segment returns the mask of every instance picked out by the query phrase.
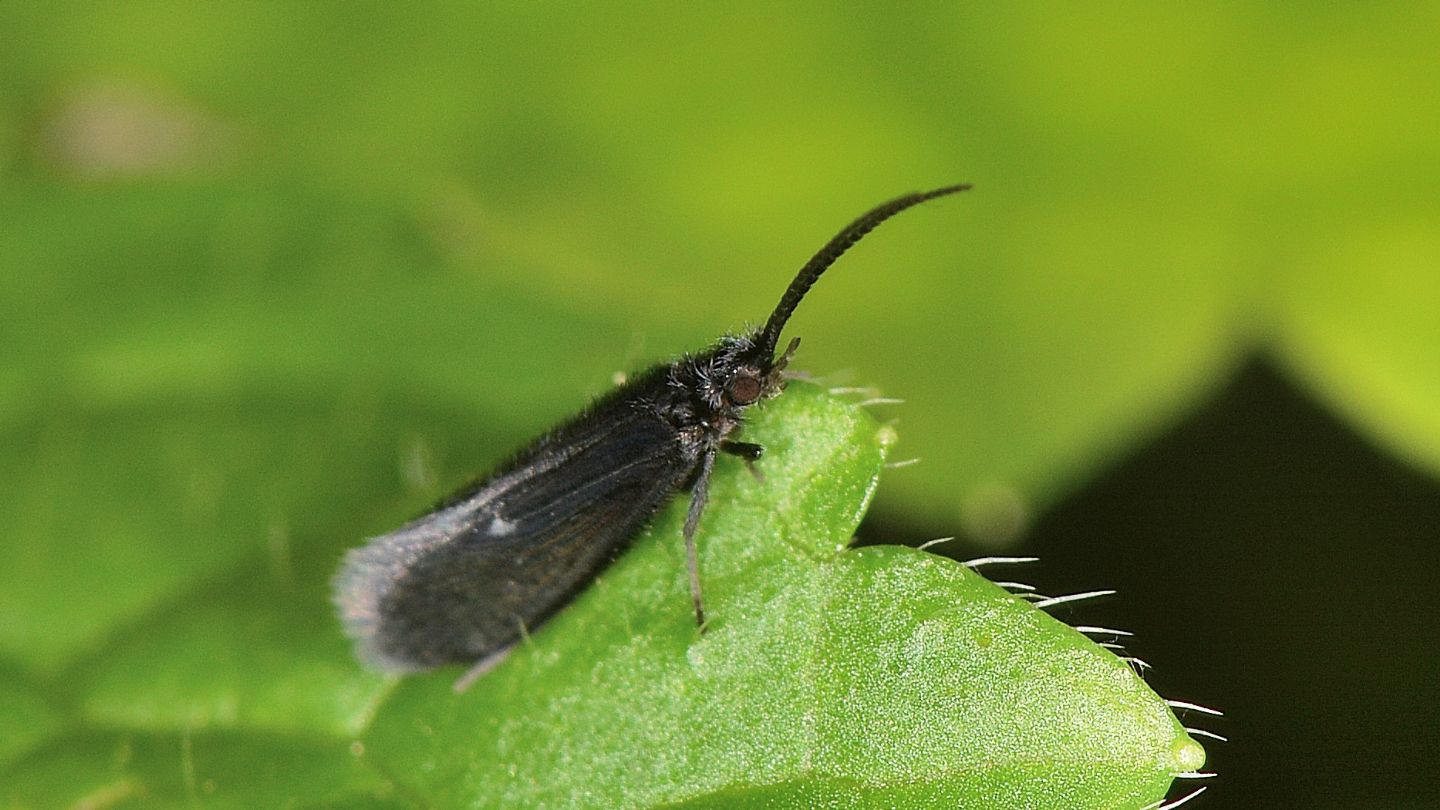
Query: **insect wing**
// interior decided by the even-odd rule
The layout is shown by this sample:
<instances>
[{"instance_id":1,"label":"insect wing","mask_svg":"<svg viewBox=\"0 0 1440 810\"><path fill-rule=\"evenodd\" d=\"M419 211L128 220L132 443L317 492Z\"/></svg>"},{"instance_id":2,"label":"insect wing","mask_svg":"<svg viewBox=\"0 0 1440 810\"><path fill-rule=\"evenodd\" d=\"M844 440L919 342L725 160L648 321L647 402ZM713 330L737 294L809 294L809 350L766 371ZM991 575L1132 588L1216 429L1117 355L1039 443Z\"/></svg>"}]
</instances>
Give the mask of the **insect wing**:
<instances>
[{"instance_id":1,"label":"insect wing","mask_svg":"<svg viewBox=\"0 0 1440 810\"><path fill-rule=\"evenodd\" d=\"M350 552L336 582L336 600L349 635L357 641L361 658L392 672L422 669L453 662L474 662L513 643L524 629L535 629L610 563L693 471L694 464L676 443L674 430L654 415L615 402L609 413L592 413L551 435L512 462L505 471L453 498L439 509Z\"/></svg>"}]
</instances>

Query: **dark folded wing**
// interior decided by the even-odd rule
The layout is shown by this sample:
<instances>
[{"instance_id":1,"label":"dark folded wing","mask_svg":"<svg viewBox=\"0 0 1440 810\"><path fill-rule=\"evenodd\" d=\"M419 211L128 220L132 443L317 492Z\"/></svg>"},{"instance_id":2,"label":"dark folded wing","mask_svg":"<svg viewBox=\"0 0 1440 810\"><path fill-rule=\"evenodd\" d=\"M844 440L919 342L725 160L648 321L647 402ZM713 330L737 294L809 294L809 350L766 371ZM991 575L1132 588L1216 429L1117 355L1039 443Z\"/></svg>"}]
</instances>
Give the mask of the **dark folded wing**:
<instances>
[{"instance_id":1,"label":"dark folded wing","mask_svg":"<svg viewBox=\"0 0 1440 810\"><path fill-rule=\"evenodd\" d=\"M615 408L611 414L595 414L564 428L512 462L503 473L464 492L435 511L350 552L336 582L336 599L348 633L356 640L362 658L387 670L414 670L455 662L473 662L516 641L523 627L533 630L579 591L626 546L693 471L694 461L683 453L672 428L653 415L630 408Z\"/></svg>"}]
</instances>

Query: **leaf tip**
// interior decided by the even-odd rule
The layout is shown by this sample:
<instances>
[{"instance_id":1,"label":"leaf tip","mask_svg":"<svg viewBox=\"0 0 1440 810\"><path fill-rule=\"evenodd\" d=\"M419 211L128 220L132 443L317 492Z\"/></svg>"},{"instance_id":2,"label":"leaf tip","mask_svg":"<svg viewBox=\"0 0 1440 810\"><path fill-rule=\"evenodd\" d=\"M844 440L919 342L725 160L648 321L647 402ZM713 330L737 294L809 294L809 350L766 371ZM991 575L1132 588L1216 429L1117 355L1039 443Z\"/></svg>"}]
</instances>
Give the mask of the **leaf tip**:
<instances>
[{"instance_id":1,"label":"leaf tip","mask_svg":"<svg viewBox=\"0 0 1440 810\"><path fill-rule=\"evenodd\" d=\"M1182 735L1172 743L1170 751L1172 767L1172 772L1179 773L1186 773L1198 771L1206 762L1206 752L1203 746L1187 735Z\"/></svg>"},{"instance_id":2,"label":"leaf tip","mask_svg":"<svg viewBox=\"0 0 1440 810\"><path fill-rule=\"evenodd\" d=\"M892 425L886 424L882 424L876 432L876 439L882 449L887 451L895 444L898 439L898 433Z\"/></svg>"}]
</instances>

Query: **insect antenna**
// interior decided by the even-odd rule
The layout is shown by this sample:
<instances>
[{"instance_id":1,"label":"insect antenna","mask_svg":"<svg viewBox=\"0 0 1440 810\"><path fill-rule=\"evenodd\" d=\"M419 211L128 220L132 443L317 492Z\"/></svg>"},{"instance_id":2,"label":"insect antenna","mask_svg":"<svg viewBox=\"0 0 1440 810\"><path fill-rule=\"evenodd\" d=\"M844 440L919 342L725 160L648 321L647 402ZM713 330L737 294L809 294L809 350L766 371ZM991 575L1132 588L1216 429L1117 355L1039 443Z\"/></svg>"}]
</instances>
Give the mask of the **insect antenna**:
<instances>
[{"instance_id":1,"label":"insect antenna","mask_svg":"<svg viewBox=\"0 0 1440 810\"><path fill-rule=\"evenodd\" d=\"M756 345L764 356L773 356L781 331L798 304L822 274L842 255L862 238L885 220L917 204L968 189L970 184L958 184L929 191L907 194L880 205L864 214L838 233L804 265L787 289L756 339Z\"/></svg>"}]
</instances>

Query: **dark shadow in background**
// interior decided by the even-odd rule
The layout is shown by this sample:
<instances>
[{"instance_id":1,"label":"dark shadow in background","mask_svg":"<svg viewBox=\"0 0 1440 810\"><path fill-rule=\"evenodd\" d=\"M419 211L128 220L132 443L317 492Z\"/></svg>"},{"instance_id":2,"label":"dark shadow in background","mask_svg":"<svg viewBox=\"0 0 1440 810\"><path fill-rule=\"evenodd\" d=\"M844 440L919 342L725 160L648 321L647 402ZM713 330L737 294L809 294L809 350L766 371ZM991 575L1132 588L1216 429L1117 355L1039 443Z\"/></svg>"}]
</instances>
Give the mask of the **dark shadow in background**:
<instances>
[{"instance_id":1,"label":"dark shadow in background","mask_svg":"<svg viewBox=\"0 0 1440 810\"><path fill-rule=\"evenodd\" d=\"M1228 744L1202 740L1210 755L1206 768L1220 774L1197 807L1440 807L1440 628L1435 609L1440 561L1440 484L1380 453L1263 362L1252 362L1218 396L1188 420L1107 471L1042 518L1016 553L1039 556L1040 564L1007 573L1052 594L1115 587L1120 595L1057 614L1066 621L1131 629L1130 651L1156 666L1147 679L1163 696L1221 708L1227 718L1191 717L1188 723L1229 736ZM923 541L940 534L881 513L862 525L862 537ZM952 543L955 557L977 551Z\"/></svg>"}]
</instances>

